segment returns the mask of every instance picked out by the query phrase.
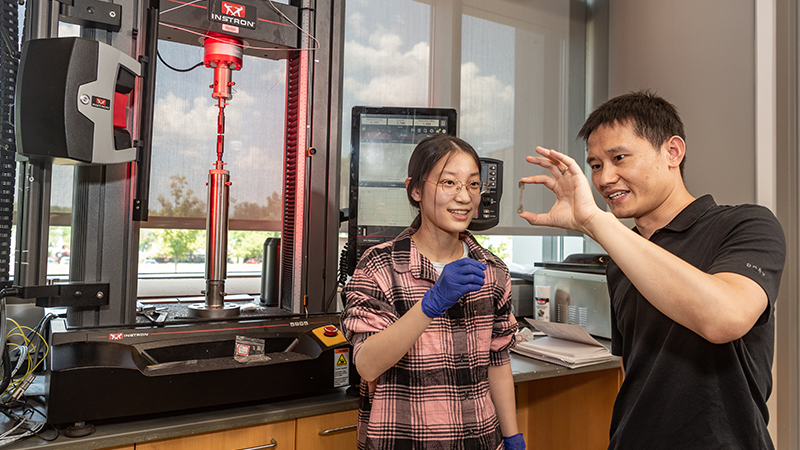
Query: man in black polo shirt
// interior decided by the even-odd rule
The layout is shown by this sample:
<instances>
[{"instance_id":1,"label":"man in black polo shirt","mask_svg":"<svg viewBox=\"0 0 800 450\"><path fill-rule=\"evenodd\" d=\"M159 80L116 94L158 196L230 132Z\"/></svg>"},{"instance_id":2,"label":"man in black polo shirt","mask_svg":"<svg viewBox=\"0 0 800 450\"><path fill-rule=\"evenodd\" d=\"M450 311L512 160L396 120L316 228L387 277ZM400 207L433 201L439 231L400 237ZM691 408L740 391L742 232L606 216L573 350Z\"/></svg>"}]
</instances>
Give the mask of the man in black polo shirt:
<instances>
[{"instance_id":1,"label":"man in black polo shirt","mask_svg":"<svg viewBox=\"0 0 800 450\"><path fill-rule=\"evenodd\" d=\"M710 195L694 198L683 183L685 139L682 123L673 105L647 91L615 97L591 114L578 135L587 141L592 183L608 204L610 213L597 208L581 166L564 154L537 146L538 157L529 156L527 161L549 170L551 174L522 178L525 183L543 184L557 195L557 201L547 214L520 213L531 224L580 230L604 247L613 261L606 270L612 306L612 352L622 358L625 377L613 409L609 449L773 449L767 427L774 339L774 307L785 257L785 238L779 223L770 211L757 205L718 206ZM628 230L617 218L633 218L637 227Z\"/></svg>"}]
</instances>

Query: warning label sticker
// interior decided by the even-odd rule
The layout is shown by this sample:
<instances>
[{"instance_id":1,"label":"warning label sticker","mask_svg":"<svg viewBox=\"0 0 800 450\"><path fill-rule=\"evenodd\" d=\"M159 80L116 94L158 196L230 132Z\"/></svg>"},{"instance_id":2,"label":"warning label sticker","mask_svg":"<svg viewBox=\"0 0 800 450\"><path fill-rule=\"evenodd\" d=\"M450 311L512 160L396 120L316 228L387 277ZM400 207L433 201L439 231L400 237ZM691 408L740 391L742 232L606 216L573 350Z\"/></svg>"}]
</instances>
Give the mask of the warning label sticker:
<instances>
[{"instance_id":1,"label":"warning label sticker","mask_svg":"<svg viewBox=\"0 0 800 450\"><path fill-rule=\"evenodd\" d=\"M349 366L350 348L343 348L334 350L334 387L340 387L349 385Z\"/></svg>"}]
</instances>

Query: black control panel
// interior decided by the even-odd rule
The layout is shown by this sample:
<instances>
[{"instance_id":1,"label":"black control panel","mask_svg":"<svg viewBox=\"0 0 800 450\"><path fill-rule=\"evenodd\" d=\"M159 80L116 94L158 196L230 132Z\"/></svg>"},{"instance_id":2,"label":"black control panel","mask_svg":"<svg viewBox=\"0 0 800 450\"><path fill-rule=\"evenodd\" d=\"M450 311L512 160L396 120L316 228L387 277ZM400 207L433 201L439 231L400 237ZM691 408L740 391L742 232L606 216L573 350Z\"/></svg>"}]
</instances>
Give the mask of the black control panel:
<instances>
[{"instance_id":1,"label":"black control panel","mask_svg":"<svg viewBox=\"0 0 800 450\"><path fill-rule=\"evenodd\" d=\"M503 188L503 161L497 159L481 157L481 179L487 185L487 189L482 195L481 202L475 217L471 222L468 229L472 231L481 231L486 230L495 226L499 223L500 205Z\"/></svg>"},{"instance_id":2,"label":"black control panel","mask_svg":"<svg viewBox=\"0 0 800 450\"><path fill-rule=\"evenodd\" d=\"M457 111L451 108L423 108L354 106L352 110L348 221L348 239L346 251L340 265L348 275L352 275L358 261L365 250L372 246L395 238L412 223L418 212L409 205L405 184L408 162L417 144L425 138L439 134L456 135L457 121Z\"/></svg>"}]
</instances>

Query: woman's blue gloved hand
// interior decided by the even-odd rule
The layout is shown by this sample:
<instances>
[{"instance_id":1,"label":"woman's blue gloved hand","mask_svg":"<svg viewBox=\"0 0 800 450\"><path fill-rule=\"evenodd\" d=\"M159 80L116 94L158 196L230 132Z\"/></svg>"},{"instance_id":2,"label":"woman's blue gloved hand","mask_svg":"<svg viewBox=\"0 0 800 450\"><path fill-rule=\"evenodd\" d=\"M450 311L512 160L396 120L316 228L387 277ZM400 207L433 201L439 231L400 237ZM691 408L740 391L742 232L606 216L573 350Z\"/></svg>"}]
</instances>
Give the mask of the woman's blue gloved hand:
<instances>
[{"instance_id":1,"label":"woman's blue gloved hand","mask_svg":"<svg viewBox=\"0 0 800 450\"><path fill-rule=\"evenodd\" d=\"M425 315L431 318L440 317L463 296L470 292L478 290L483 286L484 282L486 266L481 262L468 258L462 258L446 265L434 285L424 296L421 302L421 306Z\"/></svg>"},{"instance_id":2,"label":"woman's blue gloved hand","mask_svg":"<svg viewBox=\"0 0 800 450\"><path fill-rule=\"evenodd\" d=\"M526 445L522 433L519 433L509 437L503 437L504 445L505 450L526 450Z\"/></svg>"}]
</instances>

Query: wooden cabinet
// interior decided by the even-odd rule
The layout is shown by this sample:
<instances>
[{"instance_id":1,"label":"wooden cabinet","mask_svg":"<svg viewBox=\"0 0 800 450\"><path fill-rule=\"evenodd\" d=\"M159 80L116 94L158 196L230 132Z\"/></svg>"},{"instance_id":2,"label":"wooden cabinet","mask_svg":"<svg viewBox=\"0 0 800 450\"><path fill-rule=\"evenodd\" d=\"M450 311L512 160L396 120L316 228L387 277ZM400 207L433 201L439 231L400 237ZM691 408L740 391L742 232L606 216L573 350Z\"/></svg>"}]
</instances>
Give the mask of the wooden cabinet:
<instances>
[{"instance_id":1,"label":"wooden cabinet","mask_svg":"<svg viewBox=\"0 0 800 450\"><path fill-rule=\"evenodd\" d=\"M357 446L357 434L355 426L357 422L357 409L341 412L319 415L261 425L252 426L169 439L139 443L135 445L135 450L235 450L255 448L273 448L277 450L354 450ZM277 445L269 447L273 439ZM134 450L131 446L128 450Z\"/></svg>"},{"instance_id":2,"label":"wooden cabinet","mask_svg":"<svg viewBox=\"0 0 800 450\"><path fill-rule=\"evenodd\" d=\"M356 429L358 410L351 410L342 412L306 417L297 419L296 450L352 450L357 448L357 433Z\"/></svg>"},{"instance_id":3,"label":"wooden cabinet","mask_svg":"<svg viewBox=\"0 0 800 450\"><path fill-rule=\"evenodd\" d=\"M517 383L516 388L518 423L529 450L557 449L562 450L581 450L606 449L614 400L622 381L622 371L618 368L576 373ZM138 443L134 446L118 447L105 450L238 450L254 448L271 448L277 450L354 450L357 446L357 409L271 423L148 442ZM270 447L273 438L277 445Z\"/></svg>"},{"instance_id":4,"label":"wooden cabinet","mask_svg":"<svg viewBox=\"0 0 800 450\"><path fill-rule=\"evenodd\" d=\"M529 450L549 449L570 450L578 450L607 449L609 441L609 432L613 405L622 380L622 371L618 368L566 375L517 384L518 422Z\"/></svg>"},{"instance_id":5,"label":"wooden cabinet","mask_svg":"<svg viewBox=\"0 0 800 450\"><path fill-rule=\"evenodd\" d=\"M295 419L266 424L244 427L214 432L149 442L136 443L135 450L242 450L252 448L273 448L277 450L295 450ZM273 439L277 445L273 447L263 447L272 443Z\"/></svg>"}]
</instances>

